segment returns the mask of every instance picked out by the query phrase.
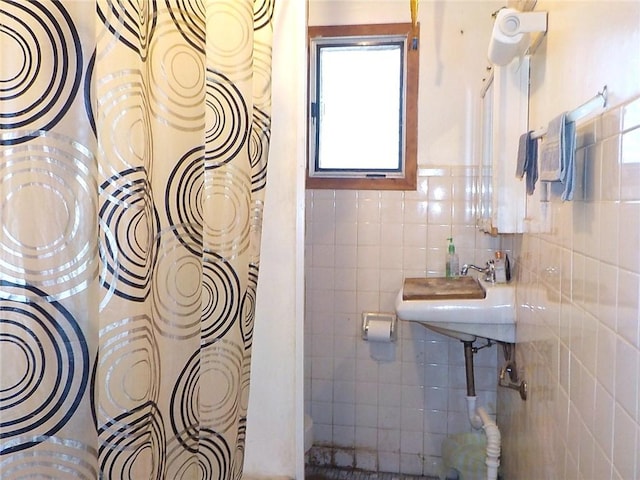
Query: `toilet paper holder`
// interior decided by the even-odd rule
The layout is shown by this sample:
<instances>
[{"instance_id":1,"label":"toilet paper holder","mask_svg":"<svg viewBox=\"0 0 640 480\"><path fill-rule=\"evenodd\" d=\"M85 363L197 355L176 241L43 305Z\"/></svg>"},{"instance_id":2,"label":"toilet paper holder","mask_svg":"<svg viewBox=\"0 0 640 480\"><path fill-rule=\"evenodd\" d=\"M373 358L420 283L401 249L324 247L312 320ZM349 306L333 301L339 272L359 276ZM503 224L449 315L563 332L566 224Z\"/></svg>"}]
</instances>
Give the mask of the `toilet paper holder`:
<instances>
[{"instance_id":1,"label":"toilet paper holder","mask_svg":"<svg viewBox=\"0 0 640 480\"><path fill-rule=\"evenodd\" d=\"M388 341L395 341L397 338L397 317L395 313L379 312L362 312L362 324L361 331L362 339L366 341L370 340L369 334L370 328L374 323L388 323L389 335ZM379 338L375 338L375 340L382 340Z\"/></svg>"}]
</instances>

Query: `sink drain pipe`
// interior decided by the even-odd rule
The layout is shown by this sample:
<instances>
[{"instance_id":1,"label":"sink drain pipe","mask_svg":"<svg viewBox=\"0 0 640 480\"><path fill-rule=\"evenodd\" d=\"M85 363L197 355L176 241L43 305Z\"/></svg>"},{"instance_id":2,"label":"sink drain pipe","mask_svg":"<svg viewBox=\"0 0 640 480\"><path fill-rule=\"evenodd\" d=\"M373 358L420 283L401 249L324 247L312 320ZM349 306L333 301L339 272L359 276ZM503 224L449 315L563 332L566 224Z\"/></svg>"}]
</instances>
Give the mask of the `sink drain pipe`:
<instances>
[{"instance_id":1,"label":"sink drain pipe","mask_svg":"<svg viewBox=\"0 0 640 480\"><path fill-rule=\"evenodd\" d=\"M475 390L473 359L474 348L471 341L463 341L464 346L465 364L467 387L467 405L469 418L471 425L475 429L483 428L487 439L486 456L485 463L487 467L487 480L496 480L498 475L498 470L500 463L501 439L499 428L487 413L483 407L476 407L477 396Z\"/></svg>"},{"instance_id":2,"label":"sink drain pipe","mask_svg":"<svg viewBox=\"0 0 640 480\"><path fill-rule=\"evenodd\" d=\"M475 388L473 355L474 351L473 342L469 341L463 341L464 349L465 366L466 378L467 392L467 396L476 396Z\"/></svg>"}]
</instances>

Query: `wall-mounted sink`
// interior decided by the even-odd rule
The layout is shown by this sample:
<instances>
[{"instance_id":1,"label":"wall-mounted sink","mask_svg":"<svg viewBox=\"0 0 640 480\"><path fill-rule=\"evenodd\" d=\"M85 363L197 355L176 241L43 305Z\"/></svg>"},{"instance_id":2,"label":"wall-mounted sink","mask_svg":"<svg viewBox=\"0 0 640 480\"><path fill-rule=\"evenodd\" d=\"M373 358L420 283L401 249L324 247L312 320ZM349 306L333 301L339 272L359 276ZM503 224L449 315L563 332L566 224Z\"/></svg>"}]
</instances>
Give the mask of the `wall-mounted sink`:
<instances>
[{"instance_id":1,"label":"wall-mounted sink","mask_svg":"<svg viewBox=\"0 0 640 480\"><path fill-rule=\"evenodd\" d=\"M472 341L479 337L515 344L515 286L511 284L493 284L473 276L454 278L407 278L397 297L395 307L398 316L401 320L417 322L437 332L465 341Z\"/></svg>"}]
</instances>

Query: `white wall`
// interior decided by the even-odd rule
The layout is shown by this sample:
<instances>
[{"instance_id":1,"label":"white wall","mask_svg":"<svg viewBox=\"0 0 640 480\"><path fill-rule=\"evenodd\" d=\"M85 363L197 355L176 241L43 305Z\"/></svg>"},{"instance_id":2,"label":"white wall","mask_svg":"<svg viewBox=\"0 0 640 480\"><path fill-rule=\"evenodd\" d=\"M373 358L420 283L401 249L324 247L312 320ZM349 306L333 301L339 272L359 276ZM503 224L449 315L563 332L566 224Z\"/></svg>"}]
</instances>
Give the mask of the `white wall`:
<instances>
[{"instance_id":1,"label":"white wall","mask_svg":"<svg viewBox=\"0 0 640 480\"><path fill-rule=\"evenodd\" d=\"M244 472L247 477L279 477L304 478L303 425L303 296L303 253L304 197L303 186L305 142L306 54L306 4L298 0L280 0L276 2L273 53L273 85L272 134L263 230L261 263L257 297Z\"/></svg>"}]
</instances>

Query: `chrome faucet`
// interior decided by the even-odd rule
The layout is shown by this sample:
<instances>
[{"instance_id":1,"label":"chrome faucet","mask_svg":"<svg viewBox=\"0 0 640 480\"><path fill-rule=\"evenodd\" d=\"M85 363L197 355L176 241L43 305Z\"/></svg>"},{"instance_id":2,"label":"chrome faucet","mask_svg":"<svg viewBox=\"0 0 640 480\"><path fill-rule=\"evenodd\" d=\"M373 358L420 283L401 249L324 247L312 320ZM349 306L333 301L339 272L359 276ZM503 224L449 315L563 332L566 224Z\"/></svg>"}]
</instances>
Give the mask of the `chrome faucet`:
<instances>
[{"instance_id":1,"label":"chrome faucet","mask_svg":"<svg viewBox=\"0 0 640 480\"><path fill-rule=\"evenodd\" d=\"M493 260L489 260L484 268L479 267L472 264L465 264L462 266L461 273L462 276L467 276L469 269L475 270L485 275L485 280L494 284L496 280L495 269L495 265Z\"/></svg>"}]
</instances>

